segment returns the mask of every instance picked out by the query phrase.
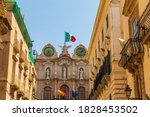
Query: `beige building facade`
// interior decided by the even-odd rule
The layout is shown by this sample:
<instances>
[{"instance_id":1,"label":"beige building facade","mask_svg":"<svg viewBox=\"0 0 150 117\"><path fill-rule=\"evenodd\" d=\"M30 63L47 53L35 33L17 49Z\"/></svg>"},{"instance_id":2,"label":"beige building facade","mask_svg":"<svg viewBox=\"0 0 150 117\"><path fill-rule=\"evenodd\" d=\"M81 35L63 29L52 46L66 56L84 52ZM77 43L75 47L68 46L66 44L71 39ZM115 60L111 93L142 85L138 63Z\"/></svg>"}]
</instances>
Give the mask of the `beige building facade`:
<instances>
[{"instance_id":1,"label":"beige building facade","mask_svg":"<svg viewBox=\"0 0 150 117\"><path fill-rule=\"evenodd\" d=\"M8 33L11 29L11 27L5 15L6 15L6 5L4 0L0 0L0 35L3 35ZM0 49L4 48L3 47L2 43L2 39L0 37Z\"/></svg>"},{"instance_id":2,"label":"beige building facade","mask_svg":"<svg viewBox=\"0 0 150 117\"><path fill-rule=\"evenodd\" d=\"M36 72L34 66L32 52L31 54L32 43L22 16L20 12L20 10L16 2L11 1L9 0L9 2L5 2L7 13L6 11L5 17L7 18L10 25L12 29L11 31L4 35L1 35L0 38L2 42L2 49L0 49L0 99L3 100L9 100L13 99L17 100L24 99L31 99L29 100L35 99L35 95L36 77Z\"/></svg>"},{"instance_id":3,"label":"beige building facade","mask_svg":"<svg viewBox=\"0 0 150 117\"><path fill-rule=\"evenodd\" d=\"M124 43L121 52L121 58L119 64L122 67L127 70L127 76L128 74L127 81L127 85L132 89L130 98L133 99L150 99L150 85L149 87L150 79L150 75L149 71L150 67L150 56L149 58L150 52L149 50L150 46L150 1L148 0L123 0L122 3L122 25L121 29L123 33L122 36L123 41L124 39Z\"/></svg>"},{"instance_id":4,"label":"beige building facade","mask_svg":"<svg viewBox=\"0 0 150 117\"><path fill-rule=\"evenodd\" d=\"M60 46L62 50L62 51L59 56L57 52L57 51L53 45L49 44L48 44L43 48L42 52L37 58L35 62L35 65L37 73L37 87L36 91L37 99L42 100L62 99L69 100L75 99L84 100L88 99L89 91L89 65L86 59L87 53L87 49L82 45L77 46L74 50L74 52L72 56L68 53L68 49L72 46L68 46L65 44L62 46ZM58 92L58 90L60 90L67 94L66 95L65 97L60 96ZM76 96L72 93L76 93L77 94Z\"/></svg>"},{"instance_id":5,"label":"beige building facade","mask_svg":"<svg viewBox=\"0 0 150 117\"><path fill-rule=\"evenodd\" d=\"M125 92L124 92L127 79L126 71L118 65L118 64L120 57L121 45L119 41L119 39L121 36L121 30L120 32L121 25L120 20L121 22L121 5L119 0L101 0L100 3L95 23L90 43L88 53L89 51L88 56L87 58L91 66L90 78L91 80L90 86L91 88L90 99L99 100L109 100L114 99L112 100L123 99L127 99Z\"/></svg>"},{"instance_id":6,"label":"beige building facade","mask_svg":"<svg viewBox=\"0 0 150 117\"><path fill-rule=\"evenodd\" d=\"M104 100L113 99L150 99L150 89L149 85L150 81L149 79L150 75L149 71L150 61L149 54L150 54L149 50L150 30L149 32L150 26L150 1L148 0L101 0L96 19L89 47L89 52L87 58L91 66L90 78L91 83L90 87L91 87L90 99L100 99Z\"/></svg>"}]
</instances>

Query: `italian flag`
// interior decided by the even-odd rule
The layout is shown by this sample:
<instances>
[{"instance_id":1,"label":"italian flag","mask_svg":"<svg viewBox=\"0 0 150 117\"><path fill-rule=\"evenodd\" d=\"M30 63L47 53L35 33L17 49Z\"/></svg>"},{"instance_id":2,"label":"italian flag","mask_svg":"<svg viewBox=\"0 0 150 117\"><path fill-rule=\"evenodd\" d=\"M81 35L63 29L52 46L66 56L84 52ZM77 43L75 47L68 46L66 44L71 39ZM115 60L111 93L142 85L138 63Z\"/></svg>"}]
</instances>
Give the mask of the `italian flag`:
<instances>
[{"instance_id":1,"label":"italian flag","mask_svg":"<svg viewBox=\"0 0 150 117\"><path fill-rule=\"evenodd\" d=\"M65 42L71 42L69 41L74 42L76 41L76 38L74 36L67 32L65 32Z\"/></svg>"}]
</instances>

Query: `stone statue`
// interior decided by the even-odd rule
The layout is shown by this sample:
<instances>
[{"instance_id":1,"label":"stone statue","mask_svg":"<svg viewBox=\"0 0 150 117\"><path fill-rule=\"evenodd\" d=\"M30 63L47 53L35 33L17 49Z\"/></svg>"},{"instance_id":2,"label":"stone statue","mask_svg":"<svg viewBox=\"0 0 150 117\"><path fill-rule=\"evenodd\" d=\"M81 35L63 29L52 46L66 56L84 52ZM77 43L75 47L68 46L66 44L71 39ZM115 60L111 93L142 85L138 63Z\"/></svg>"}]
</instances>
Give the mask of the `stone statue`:
<instances>
[{"instance_id":1,"label":"stone statue","mask_svg":"<svg viewBox=\"0 0 150 117\"><path fill-rule=\"evenodd\" d=\"M47 68L46 71L46 79L50 79L50 68Z\"/></svg>"},{"instance_id":2,"label":"stone statue","mask_svg":"<svg viewBox=\"0 0 150 117\"><path fill-rule=\"evenodd\" d=\"M80 68L79 71L79 79L83 79L84 77L84 72L83 68Z\"/></svg>"},{"instance_id":3,"label":"stone statue","mask_svg":"<svg viewBox=\"0 0 150 117\"><path fill-rule=\"evenodd\" d=\"M62 45L58 46L62 49L62 51L61 55L68 55L69 53L68 52L68 48L72 47L70 46L66 46L66 43L64 43L64 46L60 46Z\"/></svg>"},{"instance_id":4,"label":"stone statue","mask_svg":"<svg viewBox=\"0 0 150 117\"><path fill-rule=\"evenodd\" d=\"M62 71L63 75L62 73L63 77L61 78L66 79L66 75L67 77L66 72L67 70L65 66L63 66Z\"/></svg>"}]
</instances>

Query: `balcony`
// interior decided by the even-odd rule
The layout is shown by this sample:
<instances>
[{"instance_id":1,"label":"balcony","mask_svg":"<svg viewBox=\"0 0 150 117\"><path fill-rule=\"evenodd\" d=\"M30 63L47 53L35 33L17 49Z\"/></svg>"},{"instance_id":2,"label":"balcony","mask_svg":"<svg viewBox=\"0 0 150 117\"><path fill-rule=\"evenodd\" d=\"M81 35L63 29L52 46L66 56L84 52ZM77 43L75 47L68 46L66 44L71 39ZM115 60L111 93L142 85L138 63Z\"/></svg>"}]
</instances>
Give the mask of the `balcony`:
<instances>
[{"instance_id":1,"label":"balcony","mask_svg":"<svg viewBox=\"0 0 150 117\"><path fill-rule=\"evenodd\" d=\"M20 45L18 39L16 39L14 44L13 47L14 51L16 54L19 53Z\"/></svg>"},{"instance_id":2,"label":"balcony","mask_svg":"<svg viewBox=\"0 0 150 117\"><path fill-rule=\"evenodd\" d=\"M93 70L94 74L97 74L98 70L98 68L95 62L94 65Z\"/></svg>"},{"instance_id":3,"label":"balcony","mask_svg":"<svg viewBox=\"0 0 150 117\"><path fill-rule=\"evenodd\" d=\"M138 38L137 41L133 41L133 39L129 39L124 46L121 52L121 58L119 62L119 66L125 68L123 69L128 69L129 72L132 73L134 72L134 69L136 69L138 64L141 62L141 58L143 57L144 49L142 43L141 45L141 41L140 43Z\"/></svg>"},{"instance_id":4,"label":"balcony","mask_svg":"<svg viewBox=\"0 0 150 117\"><path fill-rule=\"evenodd\" d=\"M110 76L108 75L104 75L104 76L101 81L101 84L102 88L105 88L105 86L108 86L108 82L110 81Z\"/></svg>"},{"instance_id":5,"label":"balcony","mask_svg":"<svg viewBox=\"0 0 150 117\"><path fill-rule=\"evenodd\" d=\"M20 59L19 59L21 63L25 61L25 56L26 58L24 51L22 51L20 55Z\"/></svg>"},{"instance_id":6,"label":"balcony","mask_svg":"<svg viewBox=\"0 0 150 117\"><path fill-rule=\"evenodd\" d=\"M5 14L5 4L4 0L0 0L0 16L6 15Z\"/></svg>"},{"instance_id":7,"label":"balcony","mask_svg":"<svg viewBox=\"0 0 150 117\"><path fill-rule=\"evenodd\" d=\"M105 50L103 50L102 47L100 52L98 52L98 58L102 63L104 61L105 55Z\"/></svg>"},{"instance_id":8,"label":"balcony","mask_svg":"<svg viewBox=\"0 0 150 117\"><path fill-rule=\"evenodd\" d=\"M36 98L36 94L34 86L32 90L32 96L34 100Z\"/></svg>"},{"instance_id":9,"label":"balcony","mask_svg":"<svg viewBox=\"0 0 150 117\"><path fill-rule=\"evenodd\" d=\"M125 0L124 8L123 9L123 13L125 16L129 16L131 14L135 7L137 0Z\"/></svg>"},{"instance_id":10,"label":"balcony","mask_svg":"<svg viewBox=\"0 0 150 117\"><path fill-rule=\"evenodd\" d=\"M36 71L34 67L32 67L32 72L31 73L34 78L36 75Z\"/></svg>"},{"instance_id":11,"label":"balcony","mask_svg":"<svg viewBox=\"0 0 150 117\"><path fill-rule=\"evenodd\" d=\"M25 71L26 70L28 70L29 64L28 60L26 60L24 64Z\"/></svg>"},{"instance_id":12,"label":"balcony","mask_svg":"<svg viewBox=\"0 0 150 117\"><path fill-rule=\"evenodd\" d=\"M26 71L23 73L24 77L27 77L28 75L28 73Z\"/></svg>"},{"instance_id":13,"label":"balcony","mask_svg":"<svg viewBox=\"0 0 150 117\"><path fill-rule=\"evenodd\" d=\"M14 75L14 77L12 77L11 82L11 88L15 90L17 90L20 86L20 78L19 80L18 76Z\"/></svg>"},{"instance_id":14,"label":"balcony","mask_svg":"<svg viewBox=\"0 0 150 117\"><path fill-rule=\"evenodd\" d=\"M36 77L36 72L34 68L32 66L31 71L31 75L29 77L29 81L32 82L33 82L35 77Z\"/></svg>"},{"instance_id":15,"label":"balcony","mask_svg":"<svg viewBox=\"0 0 150 117\"><path fill-rule=\"evenodd\" d=\"M20 97L24 96L24 92L19 89L18 88L17 95L19 97Z\"/></svg>"},{"instance_id":16,"label":"balcony","mask_svg":"<svg viewBox=\"0 0 150 117\"><path fill-rule=\"evenodd\" d=\"M150 11L150 2L149 2L144 12L139 21L140 31L140 35L142 39L142 43L144 44L148 44L149 42L149 48L150 46L150 39L149 41L150 35L150 13L149 15Z\"/></svg>"},{"instance_id":17,"label":"balcony","mask_svg":"<svg viewBox=\"0 0 150 117\"><path fill-rule=\"evenodd\" d=\"M110 76L105 74L106 75L102 74L103 75L98 74L96 80L94 81L93 90L92 88L91 92L89 96L89 99L96 99L97 97L97 96L101 95L101 94L105 88L105 86L108 86L108 82L110 82Z\"/></svg>"},{"instance_id":18,"label":"balcony","mask_svg":"<svg viewBox=\"0 0 150 117\"><path fill-rule=\"evenodd\" d=\"M7 6L7 10L8 10L12 12L13 12L15 18L20 30L27 45L29 49L33 46L31 41L30 36L29 34L26 26L22 15L20 9L17 4L15 0L5 0L5 2Z\"/></svg>"},{"instance_id":19,"label":"balcony","mask_svg":"<svg viewBox=\"0 0 150 117\"><path fill-rule=\"evenodd\" d=\"M93 94L90 94L90 98L93 99L93 96L96 96L98 94L95 94L101 92L101 88L106 87L104 86L108 85L108 81L110 81L110 77L109 76L111 72L110 59L110 52L109 50L106 57L104 57L104 62L103 60L102 66L100 66L99 72L96 77L94 81L93 87L93 91L91 93Z\"/></svg>"},{"instance_id":20,"label":"balcony","mask_svg":"<svg viewBox=\"0 0 150 117\"><path fill-rule=\"evenodd\" d=\"M24 99L28 99L29 101L30 97L30 91L26 89L25 92Z\"/></svg>"},{"instance_id":21,"label":"balcony","mask_svg":"<svg viewBox=\"0 0 150 117\"><path fill-rule=\"evenodd\" d=\"M98 68L99 71L101 64L102 63L100 58L97 58L95 63L97 68Z\"/></svg>"},{"instance_id":22,"label":"balcony","mask_svg":"<svg viewBox=\"0 0 150 117\"><path fill-rule=\"evenodd\" d=\"M25 86L24 82L20 82L20 92L26 93L25 92Z\"/></svg>"},{"instance_id":23,"label":"balcony","mask_svg":"<svg viewBox=\"0 0 150 117\"><path fill-rule=\"evenodd\" d=\"M11 30L11 27L7 19L6 17L5 19L5 11L6 13L5 7L6 9L5 1L4 0L0 0L0 33L3 35L7 33Z\"/></svg>"},{"instance_id":24,"label":"balcony","mask_svg":"<svg viewBox=\"0 0 150 117\"><path fill-rule=\"evenodd\" d=\"M95 81L94 79L94 83L93 86L95 92L98 88L99 84L101 84L101 81L105 74L105 68L103 64L100 69L98 74L97 75Z\"/></svg>"},{"instance_id":25,"label":"balcony","mask_svg":"<svg viewBox=\"0 0 150 117\"><path fill-rule=\"evenodd\" d=\"M8 18L6 18L2 16L0 16L0 31L1 35L3 35L7 33L11 30L11 27L7 19Z\"/></svg>"}]
</instances>

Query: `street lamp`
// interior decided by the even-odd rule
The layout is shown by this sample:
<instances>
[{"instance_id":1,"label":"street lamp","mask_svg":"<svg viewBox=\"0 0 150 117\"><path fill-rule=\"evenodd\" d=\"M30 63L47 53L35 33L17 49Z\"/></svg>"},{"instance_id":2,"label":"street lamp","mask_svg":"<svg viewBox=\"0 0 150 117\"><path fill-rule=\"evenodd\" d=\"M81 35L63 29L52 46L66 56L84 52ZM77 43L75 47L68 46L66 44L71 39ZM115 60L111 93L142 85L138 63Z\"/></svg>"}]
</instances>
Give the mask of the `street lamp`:
<instances>
[{"instance_id":1,"label":"street lamp","mask_svg":"<svg viewBox=\"0 0 150 117\"><path fill-rule=\"evenodd\" d=\"M127 83L125 90L126 96L128 97L128 101L130 96L131 96L131 92L132 90Z\"/></svg>"}]
</instances>

